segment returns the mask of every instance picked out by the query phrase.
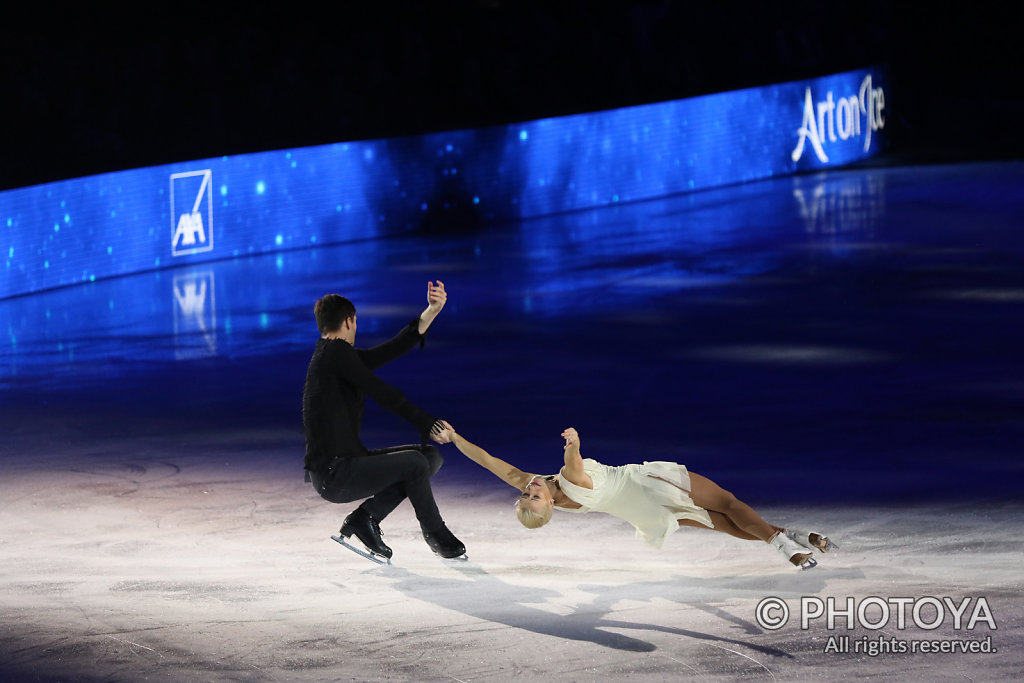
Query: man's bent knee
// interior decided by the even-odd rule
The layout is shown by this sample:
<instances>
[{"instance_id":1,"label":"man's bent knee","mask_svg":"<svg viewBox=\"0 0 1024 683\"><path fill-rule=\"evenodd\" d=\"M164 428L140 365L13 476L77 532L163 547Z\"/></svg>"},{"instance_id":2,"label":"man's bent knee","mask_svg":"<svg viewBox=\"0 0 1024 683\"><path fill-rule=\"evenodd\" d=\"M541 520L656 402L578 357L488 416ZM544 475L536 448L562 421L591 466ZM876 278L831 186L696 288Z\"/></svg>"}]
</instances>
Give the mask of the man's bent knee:
<instances>
[{"instance_id":1,"label":"man's bent knee","mask_svg":"<svg viewBox=\"0 0 1024 683\"><path fill-rule=\"evenodd\" d=\"M427 445L423 447L422 452L427 461L430 476L433 477L439 470L443 463L443 458L439 450L435 447L431 445Z\"/></svg>"}]
</instances>

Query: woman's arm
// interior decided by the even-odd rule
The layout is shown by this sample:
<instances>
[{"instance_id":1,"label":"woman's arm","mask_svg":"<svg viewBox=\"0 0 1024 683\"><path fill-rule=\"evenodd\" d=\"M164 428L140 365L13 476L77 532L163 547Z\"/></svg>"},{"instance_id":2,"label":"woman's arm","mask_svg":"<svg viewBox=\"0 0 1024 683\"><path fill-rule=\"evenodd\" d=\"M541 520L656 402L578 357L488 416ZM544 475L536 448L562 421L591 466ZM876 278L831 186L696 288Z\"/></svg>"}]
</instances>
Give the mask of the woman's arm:
<instances>
[{"instance_id":1,"label":"woman's arm","mask_svg":"<svg viewBox=\"0 0 1024 683\"><path fill-rule=\"evenodd\" d=\"M582 488L593 489L593 482L590 476L584 471L580 449L580 440L577 431L573 428L567 428L561 435L566 441L564 448L564 466L561 473L564 478Z\"/></svg>"},{"instance_id":2,"label":"woman's arm","mask_svg":"<svg viewBox=\"0 0 1024 683\"><path fill-rule=\"evenodd\" d=\"M525 472L500 459L493 456L455 432L448 424L444 423L447 428L441 437L450 441L465 455L472 460L485 468L516 489L522 490L534 475Z\"/></svg>"}]
</instances>

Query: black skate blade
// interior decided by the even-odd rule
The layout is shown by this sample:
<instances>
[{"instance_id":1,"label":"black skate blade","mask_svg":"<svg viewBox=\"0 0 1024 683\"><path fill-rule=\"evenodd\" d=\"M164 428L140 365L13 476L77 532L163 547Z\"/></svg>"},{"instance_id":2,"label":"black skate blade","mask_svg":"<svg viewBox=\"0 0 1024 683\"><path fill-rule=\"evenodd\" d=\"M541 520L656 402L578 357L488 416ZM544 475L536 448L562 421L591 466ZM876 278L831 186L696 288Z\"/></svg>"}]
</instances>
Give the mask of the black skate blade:
<instances>
[{"instance_id":1,"label":"black skate blade","mask_svg":"<svg viewBox=\"0 0 1024 683\"><path fill-rule=\"evenodd\" d=\"M353 552L379 565L391 565L390 558L385 557L366 549L359 548L349 543L345 537L332 535L331 539L335 541Z\"/></svg>"}]
</instances>

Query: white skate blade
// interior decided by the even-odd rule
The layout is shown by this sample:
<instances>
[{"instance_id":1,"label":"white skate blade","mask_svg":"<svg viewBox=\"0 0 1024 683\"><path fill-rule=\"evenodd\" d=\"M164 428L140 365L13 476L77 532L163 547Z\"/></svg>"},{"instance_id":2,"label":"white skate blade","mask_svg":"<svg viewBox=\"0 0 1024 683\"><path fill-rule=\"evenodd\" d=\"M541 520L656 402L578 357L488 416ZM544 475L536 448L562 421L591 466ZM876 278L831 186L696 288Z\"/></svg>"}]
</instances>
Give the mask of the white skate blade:
<instances>
[{"instance_id":1,"label":"white skate blade","mask_svg":"<svg viewBox=\"0 0 1024 683\"><path fill-rule=\"evenodd\" d=\"M816 567L818 563L813 557L808 557L805 561L798 566L802 570L807 570Z\"/></svg>"},{"instance_id":2,"label":"white skate blade","mask_svg":"<svg viewBox=\"0 0 1024 683\"><path fill-rule=\"evenodd\" d=\"M832 542L829 538L824 536L820 536L821 540L821 544L817 547L823 552L833 552L839 550L839 546Z\"/></svg>"},{"instance_id":3,"label":"white skate blade","mask_svg":"<svg viewBox=\"0 0 1024 683\"><path fill-rule=\"evenodd\" d=\"M375 563L382 565L391 565L390 558L385 557L367 549L359 548L349 543L345 537L332 535L331 539L335 541L357 554Z\"/></svg>"}]
</instances>

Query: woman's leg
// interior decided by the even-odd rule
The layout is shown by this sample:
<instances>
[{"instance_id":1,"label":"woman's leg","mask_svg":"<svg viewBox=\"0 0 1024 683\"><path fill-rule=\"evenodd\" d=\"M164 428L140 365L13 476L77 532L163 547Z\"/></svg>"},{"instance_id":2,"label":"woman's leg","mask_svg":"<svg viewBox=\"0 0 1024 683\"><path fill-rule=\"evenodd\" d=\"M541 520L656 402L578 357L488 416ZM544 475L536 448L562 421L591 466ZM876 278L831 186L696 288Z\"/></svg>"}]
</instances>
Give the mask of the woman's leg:
<instances>
[{"instance_id":1,"label":"woman's leg","mask_svg":"<svg viewBox=\"0 0 1024 683\"><path fill-rule=\"evenodd\" d=\"M809 552L800 552L798 545L783 534L784 528L768 524L749 506L735 498L733 494L723 489L709 479L690 472L691 497L696 504L706 509L710 514L718 513L727 518L729 522L750 537L770 543L786 556L793 565L806 569L816 565ZM718 524L713 516L712 521Z\"/></svg>"},{"instance_id":2,"label":"woman's leg","mask_svg":"<svg viewBox=\"0 0 1024 683\"><path fill-rule=\"evenodd\" d=\"M707 510L714 526L712 530L722 532L744 540L761 540L756 537L742 530L738 527L725 515L717 511ZM677 523L681 526L685 526L697 528L708 529L708 527L698 521L687 519L680 519ZM772 526L776 531L782 531L781 528Z\"/></svg>"},{"instance_id":3,"label":"woman's leg","mask_svg":"<svg viewBox=\"0 0 1024 683\"><path fill-rule=\"evenodd\" d=\"M690 472L691 497L697 505L712 513L718 513L729 521L723 523L722 531L738 537L756 539L767 542L783 529L769 524L755 511L749 506L736 498L732 493L721 488L716 483L701 475ZM727 530L726 526L730 524L739 531L743 532L745 537ZM719 522L712 515L712 519L717 529Z\"/></svg>"}]
</instances>

